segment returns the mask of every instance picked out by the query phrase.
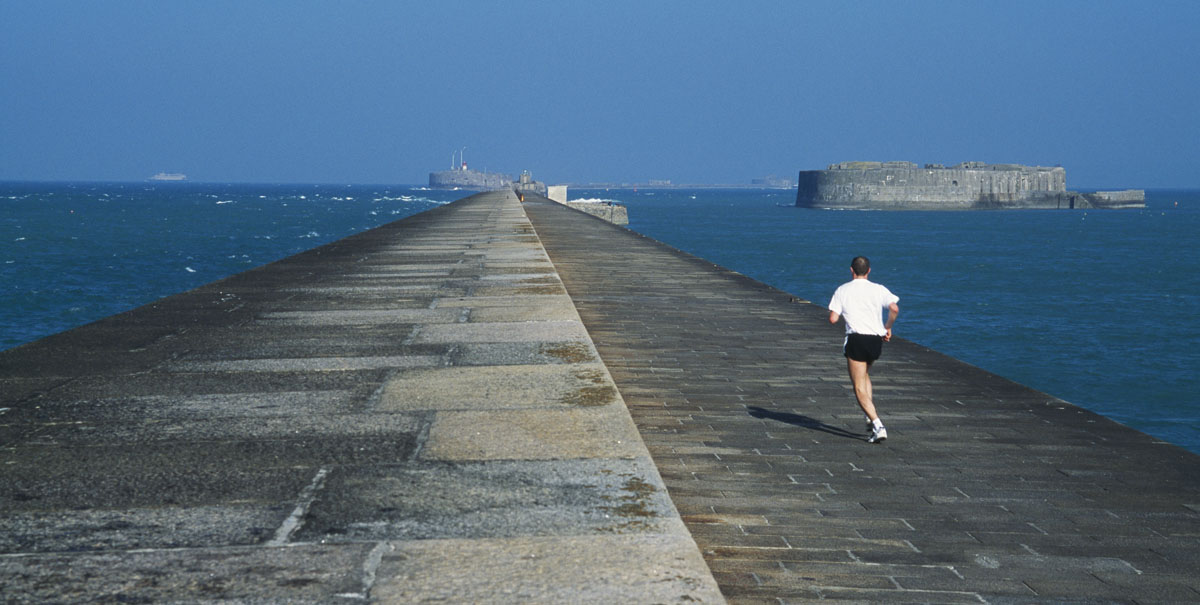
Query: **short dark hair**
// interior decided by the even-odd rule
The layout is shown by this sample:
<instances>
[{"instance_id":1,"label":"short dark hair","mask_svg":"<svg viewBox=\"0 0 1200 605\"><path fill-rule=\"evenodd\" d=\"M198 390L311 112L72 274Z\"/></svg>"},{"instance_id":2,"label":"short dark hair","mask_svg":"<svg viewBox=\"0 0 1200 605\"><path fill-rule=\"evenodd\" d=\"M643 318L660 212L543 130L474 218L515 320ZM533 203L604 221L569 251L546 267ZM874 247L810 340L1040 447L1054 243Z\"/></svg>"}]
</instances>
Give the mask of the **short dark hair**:
<instances>
[{"instance_id":1,"label":"short dark hair","mask_svg":"<svg viewBox=\"0 0 1200 605\"><path fill-rule=\"evenodd\" d=\"M864 256L856 256L851 263L851 267L855 276L864 276L870 271L870 262L868 258Z\"/></svg>"}]
</instances>

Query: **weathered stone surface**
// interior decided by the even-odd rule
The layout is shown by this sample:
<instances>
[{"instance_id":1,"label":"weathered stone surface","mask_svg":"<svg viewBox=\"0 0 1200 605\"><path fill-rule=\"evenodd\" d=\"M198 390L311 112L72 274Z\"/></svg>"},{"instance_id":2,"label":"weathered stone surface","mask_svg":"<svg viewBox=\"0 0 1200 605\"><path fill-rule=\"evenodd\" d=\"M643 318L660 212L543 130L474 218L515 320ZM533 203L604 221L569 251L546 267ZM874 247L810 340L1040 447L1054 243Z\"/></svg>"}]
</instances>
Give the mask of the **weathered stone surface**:
<instances>
[{"instance_id":1,"label":"weathered stone surface","mask_svg":"<svg viewBox=\"0 0 1200 605\"><path fill-rule=\"evenodd\" d=\"M493 540L396 542L383 557L379 570L385 580L379 582L373 594L384 602L509 603L691 603L724 602L707 577L694 575L697 564L703 564L686 541L673 536L620 535L616 536L533 537ZM464 560L488 561L488 565L476 576L456 573Z\"/></svg>"},{"instance_id":2,"label":"weathered stone surface","mask_svg":"<svg viewBox=\"0 0 1200 605\"><path fill-rule=\"evenodd\" d=\"M897 338L874 368L875 399L891 437L881 445L869 445L840 354L841 330L828 325L826 310L638 235L528 197L525 208L635 420L689 529L700 545L725 596L734 603L785 603L829 599L881 602L1121 602L1200 600L1195 564L1200 558L1200 457L1051 397ZM903 313L896 330L903 335Z\"/></svg>"},{"instance_id":3,"label":"weathered stone surface","mask_svg":"<svg viewBox=\"0 0 1200 605\"><path fill-rule=\"evenodd\" d=\"M437 413L422 457L433 460L505 460L520 459L543 460L581 457L596 458L628 458L640 455L645 451L636 429L628 417L628 413L616 406L606 406L601 408L562 410L550 409L445 412Z\"/></svg>"},{"instance_id":4,"label":"weathered stone surface","mask_svg":"<svg viewBox=\"0 0 1200 605\"><path fill-rule=\"evenodd\" d=\"M89 553L68 552L0 558L0 575L3 579L4 598L7 603L67 603L128 602L139 603L174 602L313 603L361 602L364 597L363 561L369 558L372 544L346 544L342 545L300 545L281 547L239 547L149 550L124 550Z\"/></svg>"},{"instance_id":5,"label":"weathered stone surface","mask_svg":"<svg viewBox=\"0 0 1200 605\"><path fill-rule=\"evenodd\" d=\"M383 387L377 409L392 411L416 409L460 410L576 406L598 406L619 403L619 397L602 364L547 364L452 367L401 372Z\"/></svg>"},{"instance_id":6,"label":"weathered stone surface","mask_svg":"<svg viewBox=\"0 0 1200 605\"><path fill-rule=\"evenodd\" d=\"M0 600L7 602L186 602L307 603L433 601L448 588L480 602L518 593L557 600L591 595L602 600L723 602L714 581L667 494L623 403L514 195L497 192L473 197L0 355Z\"/></svg>"},{"instance_id":7,"label":"weathered stone surface","mask_svg":"<svg viewBox=\"0 0 1200 605\"><path fill-rule=\"evenodd\" d=\"M306 541L509 537L590 534L620 534L679 531L681 526L667 493L655 486L655 469L647 458L617 459L578 458L573 460L531 461L434 462L401 466L354 467L334 470L328 477L321 498L312 505L297 538Z\"/></svg>"}]
</instances>

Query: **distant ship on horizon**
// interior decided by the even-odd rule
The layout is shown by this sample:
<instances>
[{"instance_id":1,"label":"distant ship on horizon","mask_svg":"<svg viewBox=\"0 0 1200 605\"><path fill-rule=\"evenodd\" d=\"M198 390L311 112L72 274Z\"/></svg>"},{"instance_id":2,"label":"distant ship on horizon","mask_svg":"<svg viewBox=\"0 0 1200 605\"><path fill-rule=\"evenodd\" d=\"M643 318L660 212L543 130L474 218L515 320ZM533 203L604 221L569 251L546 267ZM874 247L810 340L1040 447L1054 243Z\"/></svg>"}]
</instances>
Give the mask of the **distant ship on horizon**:
<instances>
[{"instance_id":1,"label":"distant ship on horizon","mask_svg":"<svg viewBox=\"0 0 1200 605\"><path fill-rule=\"evenodd\" d=\"M182 173L175 173L159 172L148 178L151 181L185 181L188 177Z\"/></svg>"}]
</instances>

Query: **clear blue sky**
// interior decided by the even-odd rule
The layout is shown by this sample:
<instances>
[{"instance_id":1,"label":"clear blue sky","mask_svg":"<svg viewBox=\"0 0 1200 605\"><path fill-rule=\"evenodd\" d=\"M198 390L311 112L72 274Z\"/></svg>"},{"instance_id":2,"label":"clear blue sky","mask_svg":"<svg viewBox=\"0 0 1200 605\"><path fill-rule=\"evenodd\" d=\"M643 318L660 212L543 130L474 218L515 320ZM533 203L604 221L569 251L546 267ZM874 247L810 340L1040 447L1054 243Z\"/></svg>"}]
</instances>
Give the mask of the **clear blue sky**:
<instances>
[{"instance_id":1,"label":"clear blue sky","mask_svg":"<svg viewBox=\"0 0 1200 605\"><path fill-rule=\"evenodd\" d=\"M589 2L353 2L0 0L0 180L140 180L158 171L182 171L198 182L424 183L430 170L448 168L453 150L464 147L470 167L513 173L526 169L547 182L671 180L675 182L734 183L852 160L901 160L952 164L965 160L1066 166L1070 187L1200 187L1200 1L917 2L657 2L648 0Z\"/></svg>"}]
</instances>

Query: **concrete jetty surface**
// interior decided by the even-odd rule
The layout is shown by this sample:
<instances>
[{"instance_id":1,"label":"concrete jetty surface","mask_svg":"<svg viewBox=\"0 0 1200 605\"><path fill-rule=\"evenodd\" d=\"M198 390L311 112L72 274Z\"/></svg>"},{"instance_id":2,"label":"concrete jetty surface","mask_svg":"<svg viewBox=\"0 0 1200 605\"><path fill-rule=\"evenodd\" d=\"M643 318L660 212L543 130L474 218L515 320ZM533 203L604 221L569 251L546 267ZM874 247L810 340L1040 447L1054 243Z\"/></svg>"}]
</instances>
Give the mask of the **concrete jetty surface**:
<instances>
[{"instance_id":1,"label":"concrete jetty surface","mask_svg":"<svg viewBox=\"0 0 1200 605\"><path fill-rule=\"evenodd\" d=\"M841 336L817 306L543 198L492 192L466 199L111 318L0 354L0 590L4 602L281 602L798 603L827 598L872 602L1187 602L1200 600L1200 468L1197 456L1045 395L903 340L889 344L873 375L890 440L870 446L839 356Z\"/></svg>"},{"instance_id":2,"label":"concrete jetty surface","mask_svg":"<svg viewBox=\"0 0 1200 605\"><path fill-rule=\"evenodd\" d=\"M513 193L478 195L105 320L0 353L0 598L5 603L95 602L384 603L721 603L716 584L673 505L623 402Z\"/></svg>"},{"instance_id":3,"label":"concrete jetty surface","mask_svg":"<svg viewBox=\"0 0 1200 605\"><path fill-rule=\"evenodd\" d=\"M797 603L825 598L872 602L997 603L1028 602L1200 602L1200 457L1047 395L898 338L873 370L875 400L889 431L889 440L871 446L840 355L843 328L828 325L825 305L794 302L792 296L620 228L589 221L527 198L526 212L626 402L678 508L730 603ZM830 274L829 295L845 276ZM904 335L903 311L895 330ZM903 296L903 284L888 284Z\"/></svg>"}]
</instances>

